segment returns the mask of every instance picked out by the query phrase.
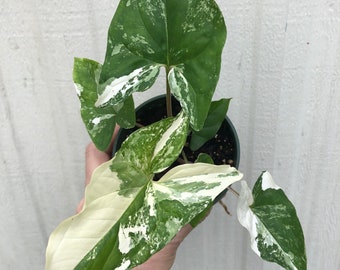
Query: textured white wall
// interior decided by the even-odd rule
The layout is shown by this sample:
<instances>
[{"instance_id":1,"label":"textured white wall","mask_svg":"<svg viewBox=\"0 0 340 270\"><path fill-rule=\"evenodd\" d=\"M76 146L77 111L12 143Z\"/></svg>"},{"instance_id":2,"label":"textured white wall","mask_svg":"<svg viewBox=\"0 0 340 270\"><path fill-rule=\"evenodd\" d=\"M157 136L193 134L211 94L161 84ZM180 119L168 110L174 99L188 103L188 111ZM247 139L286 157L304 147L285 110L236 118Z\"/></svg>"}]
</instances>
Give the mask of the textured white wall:
<instances>
[{"instance_id":1,"label":"textured white wall","mask_svg":"<svg viewBox=\"0 0 340 270\"><path fill-rule=\"evenodd\" d=\"M262 170L268 169L295 204L305 232L309 269L340 270L340 186L340 141L338 136L340 129L340 3L336 0L303 0L299 1L279 0L218 0L228 27L228 40L224 51L221 78L215 97L233 97L229 114L237 128L242 149L240 168L251 185ZM72 82L73 56L86 57L103 62L106 45L106 31L118 0L86 1L0 0L0 238L0 253L1 269L43 269L44 254L48 236L60 221L73 213L83 191L84 148L89 140L81 121L78 110L79 106ZM248 235L236 222L236 199L229 193L225 200L234 216L228 216L216 205L209 218L192 233L181 247L174 269L280 269L274 265L263 262L250 252ZM164 87L161 82L149 92L136 98L139 103Z\"/></svg>"}]
</instances>

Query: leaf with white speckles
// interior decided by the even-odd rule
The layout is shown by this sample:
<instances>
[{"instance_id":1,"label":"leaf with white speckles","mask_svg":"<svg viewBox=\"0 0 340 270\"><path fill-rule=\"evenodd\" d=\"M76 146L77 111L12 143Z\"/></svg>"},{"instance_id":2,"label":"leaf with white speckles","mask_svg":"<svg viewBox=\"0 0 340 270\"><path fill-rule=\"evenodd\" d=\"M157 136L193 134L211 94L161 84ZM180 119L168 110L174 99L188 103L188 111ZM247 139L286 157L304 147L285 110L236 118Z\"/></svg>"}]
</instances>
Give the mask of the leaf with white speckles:
<instances>
[{"instance_id":1,"label":"leaf with white speckles","mask_svg":"<svg viewBox=\"0 0 340 270\"><path fill-rule=\"evenodd\" d=\"M121 103L125 101L132 93L145 90L152 86L159 73L160 69L160 65L146 65L148 66L141 67L134 70L130 73L117 78L111 78L107 81L99 86L99 95L97 100L95 104L96 107L102 107L106 105L116 105Z\"/></svg>"},{"instance_id":2,"label":"leaf with white speckles","mask_svg":"<svg viewBox=\"0 0 340 270\"><path fill-rule=\"evenodd\" d=\"M259 178L251 192L246 183L242 180L242 189L238 205L238 218L241 224L249 231L251 239L251 246L255 253L265 260L276 263L289 270L306 270L306 258L303 232L294 207L280 187L275 184L271 176L268 172L264 172Z\"/></svg>"},{"instance_id":3,"label":"leaf with white speckles","mask_svg":"<svg viewBox=\"0 0 340 270\"><path fill-rule=\"evenodd\" d=\"M115 106L105 107L96 107L95 103L98 97L97 92L99 77L102 69L102 65L92 60L86 59L75 58L74 62L73 79L81 105L80 111L84 123L93 142L94 142L98 149L102 150L106 150L110 143L116 122L123 127L130 128L134 126L135 122L134 105L132 97L129 98Z\"/></svg>"},{"instance_id":4,"label":"leaf with white speckles","mask_svg":"<svg viewBox=\"0 0 340 270\"><path fill-rule=\"evenodd\" d=\"M177 129L188 129L188 124L185 116L182 112L177 117L163 120L152 125L141 129L132 134L124 143L113 159L105 163L96 169L89 184L86 189L84 209L79 214L68 219L61 223L51 235L47 249L46 270L63 269L121 269L130 268L142 263L166 245L184 225L194 221L211 206L214 199L232 183L241 179L242 175L236 169L226 165L215 165L200 163L181 165L176 167L168 172L157 182L153 181L153 173L162 168L168 167L180 152L185 142L182 138L182 132L178 134ZM136 144L145 146L137 148Z\"/></svg>"},{"instance_id":5,"label":"leaf with white speckles","mask_svg":"<svg viewBox=\"0 0 340 270\"><path fill-rule=\"evenodd\" d=\"M188 131L188 119L182 111L177 116L164 119L158 122L138 130L139 131L133 133L125 140L116 156L117 161L115 166L118 166L118 160L122 162L133 163L133 166L138 168L148 175L156 173L165 169L171 165L177 158L180 154L187 137Z\"/></svg>"},{"instance_id":6,"label":"leaf with white speckles","mask_svg":"<svg viewBox=\"0 0 340 270\"><path fill-rule=\"evenodd\" d=\"M133 100L131 95L135 92L143 92L151 87L158 76L162 65L169 70L168 78L171 92L180 102L194 130L201 129L207 116L210 104L219 76L222 50L226 37L226 29L221 11L213 0L201 1L177 0L168 1L160 0L141 1L131 0L122 0L119 5L113 18L109 30L106 56L103 65L87 59L76 59L74 67L74 80L81 103L81 115L92 140L100 150L104 150L109 145L116 120L123 127L131 127L135 121Z\"/></svg>"},{"instance_id":7,"label":"leaf with white speckles","mask_svg":"<svg viewBox=\"0 0 340 270\"><path fill-rule=\"evenodd\" d=\"M102 72L100 76L100 83L102 87L98 90L99 98L96 104L99 106L110 100L113 104L135 91L145 91L152 85L158 73L157 69L164 65L170 72L168 77L172 94L178 99L189 118L192 127L196 130L202 128L209 109L210 103L219 77L222 51L226 37L226 28L221 11L213 0L200 1L182 0L174 0L170 1L160 0L139 1L135 0L121 0L113 18L109 29L107 50ZM146 80L133 76L137 73L143 74L145 70L149 72ZM138 85L138 87L131 87L131 85Z\"/></svg>"}]
</instances>

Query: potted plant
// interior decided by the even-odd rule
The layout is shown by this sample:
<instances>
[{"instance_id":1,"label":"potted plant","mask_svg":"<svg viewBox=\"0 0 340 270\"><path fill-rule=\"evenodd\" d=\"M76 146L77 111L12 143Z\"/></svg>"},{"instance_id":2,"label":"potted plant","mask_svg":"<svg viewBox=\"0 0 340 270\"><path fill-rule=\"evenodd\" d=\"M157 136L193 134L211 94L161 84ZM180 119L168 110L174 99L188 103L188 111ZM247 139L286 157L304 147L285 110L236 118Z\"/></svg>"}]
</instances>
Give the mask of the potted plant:
<instances>
[{"instance_id":1,"label":"potted plant","mask_svg":"<svg viewBox=\"0 0 340 270\"><path fill-rule=\"evenodd\" d=\"M207 213L215 201L235 182L241 180L243 174L228 164L214 165L214 158L205 153L196 155L193 161L188 160L184 147L195 153L216 135L225 119L230 100L211 101L219 78L222 51L226 38L226 28L223 16L217 4L212 0L193 1L189 0L121 0L109 28L106 56L103 65L92 60L76 58L74 65L74 81L81 104L81 115L90 136L98 149L105 150L109 145L116 124L127 129L136 127L135 110L132 93L145 91L153 85L161 69L166 69L165 105L166 117L154 123L146 124L137 123L138 128L126 138L111 160L97 168L86 190L84 208L80 213L62 222L51 235L47 249L46 269L129 269L142 263L168 243L185 224L196 226ZM306 261L303 232L294 207L281 189L273 181L268 172L262 172L251 192L243 180L238 205L238 216L240 223L250 231L252 249L263 259L277 263L286 269L306 269Z\"/></svg>"}]
</instances>

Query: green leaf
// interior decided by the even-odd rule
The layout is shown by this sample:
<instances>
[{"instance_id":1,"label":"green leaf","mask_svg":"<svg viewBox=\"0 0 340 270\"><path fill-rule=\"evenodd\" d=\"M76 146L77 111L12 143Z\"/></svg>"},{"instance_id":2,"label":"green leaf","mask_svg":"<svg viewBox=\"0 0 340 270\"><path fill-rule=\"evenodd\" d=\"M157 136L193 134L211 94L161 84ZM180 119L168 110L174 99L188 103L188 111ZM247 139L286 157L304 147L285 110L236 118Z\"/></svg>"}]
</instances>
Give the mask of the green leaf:
<instances>
[{"instance_id":1,"label":"green leaf","mask_svg":"<svg viewBox=\"0 0 340 270\"><path fill-rule=\"evenodd\" d=\"M158 74L160 67L164 66L169 72L168 78L172 94L179 100L185 112L189 117L192 127L196 130L202 128L209 109L210 102L219 77L222 50L226 37L226 29L221 11L213 0L198 1L182 0L154 0L150 1L122 0L119 5L113 18L109 29L107 49L105 60L100 78L99 98L96 104L100 106L107 103L115 104L120 102L135 91L145 91L153 84Z\"/></svg>"},{"instance_id":2,"label":"green leaf","mask_svg":"<svg viewBox=\"0 0 340 270\"><path fill-rule=\"evenodd\" d=\"M134 127L136 122L136 116L134 110L135 109L134 102L132 96L131 96L124 100L123 105L118 112L115 119L118 125L122 128L128 129ZM111 107L115 108L118 106L113 106Z\"/></svg>"},{"instance_id":3,"label":"green leaf","mask_svg":"<svg viewBox=\"0 0 340 270\"><path fill-rule=\"evenodd\" d=\"M268 172L264 172L259 178L254 186L252 194L247 185L246 182L242 181L242 190L240 196L238 208L238 218L241 224L249 231L251 238L251 246L255 253L265 260L279 264L286 269L293 270L293 269L302 270L306 270L306 258L303 231L295 210L293 205L286 196L280 187L275 184L271 176Z\"/></svg>"},{"instance_id":4,"label":"green leaf","mask_svg":"<svg viewBox=\"0 0 340 270\"><path fill-rule=\"evenodd\" d=\"M224 120L229 107L230 99L222 99L218 101L213 101L210 106L209 112L202 129L198 131L193 131L192 134L189 147L193 151L198 150L202 145L215 136L221 125L223 120Z\"/></svg>"},{"instance_id":5,"label":"green leaf","mask_svg":"<svg viewBox=\"0 0 340 270\"><path fill-rule=\"evenodd\" d=\"M204 210L193 219L191 220L190 225L194 228L202 222L203 222L203 221L208 215L214 203L212 201ZM214 200L215 202L215 199Z\"/></svg>"},{"instance_id":6,"label":"green leaf","mask_svg":"<svg viewBox=\"0 0 340 270\"><path fill-rule=\"evenodd\" d=\"M97 92L99 77L102 69L102 65L92 60L86 59L75 58L73 76L74 82L81 105L81 109L80 110L83 121L92 140L99 150L106 150L110 143L116 122L118 122L122 127L129 128L133 127L135 123L134 105L132 97L131 97L124 102L115 106L105 107L96 107L95 103L98 97Z\"/></svg>"},{"instance_id":7,"label":"green leaf","mask_svg":"<svg viewBox=\"0 0 340 270\"><path fill-rule=\"evenodd\" d=\"M205 153L200 153L197 158L195 162L195 163L199 162L211 164L214 164L214 162L210 155L209 155Z\"/></svg>"},{"instance_id":8,"label":"green leaf","mask_svg":"<svg viewBox=\"0 0 340 270\"><path fill-rule=\"evenodd\" d=\"M219 166L201 163L180 165L167 172L158 182L152 181L154 171L158 171L159 167L166 167L176 152L177 157L180 151L176 147L178 141L175 137L183 136L176 132L187 124L186 118L182 112L175 118L163 120L151 126L139 130L132 134L124 143L113 159L97 168L93 174L92 179L85 192L85 203L82 212L62 222L51 235L46 253L46 270L59 269L126 269L141 264L167 244L185 224L191 223L195 224L201 219L204 212L210 208L215 197L234 182L240 180L242 176L236 169L226 165ZM161 139L150 138L155 130L161 131L159 135Z\"/></svg>"}]
</instances>

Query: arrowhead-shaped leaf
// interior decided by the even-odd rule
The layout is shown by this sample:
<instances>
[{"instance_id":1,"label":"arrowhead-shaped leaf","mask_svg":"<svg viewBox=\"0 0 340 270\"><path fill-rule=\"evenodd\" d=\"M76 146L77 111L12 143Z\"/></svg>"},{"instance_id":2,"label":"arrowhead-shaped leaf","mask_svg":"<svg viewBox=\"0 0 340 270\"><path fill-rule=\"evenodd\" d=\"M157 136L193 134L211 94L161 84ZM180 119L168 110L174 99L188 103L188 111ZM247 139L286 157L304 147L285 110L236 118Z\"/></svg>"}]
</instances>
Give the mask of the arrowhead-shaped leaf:
<instances>
[{"instance_id":1,"label":"arrowhead-shaped leaf","mask_svg":"<svg viewBox=\"0 0 340 270\"><path fill-rule=\"evenodd\" d=\"M166 119L137 131L126 140L119 151L111 161L105 163L95 170L90 183L86 189L84 209L81 213L64 221L51 235L47 251L46 269L127 269L142 263L168 243L185 224L197 221L197 217L211 206L214 198L231 184L241 179L242 175L235 169L226 165L217 166L203 163L189 164L178 166L168 172L157 182L153 181L153 173L162 168L168 167L179 154L184 143L178 130L188 128L186 116L182 113L175 118ZM156 135L155 130L161 131L160 135Z\"/></svg>"},{"instance_id":2,"label":"arrowhead-shaped leaf","mask_svg":"<svg viewBox=\"0 0 340 270\"><path fill-rule=\"evenodd\" d=\"M226 29L221 11L213 0L200 1L178 0L167 1L163 0L142 1L132 0L122 0L118 7L110 25L106 56L100 79L99 98L96 104L101 107L107 103L115 104L121 102L132 93L136 91L145 91L153 84L161 66L165 66L169 73L168 78L172 94L178 99L189 118L192 126L196 130L201 128L207 115L211 99L219 77L222 50L226 37Z\"/></svg>"},{"instance_id":3,"label":"arrowhead-shaped leaf","mask_svg":"<svg viewBox=\"0 0 340 270\"><path fill-rule=\"evenodd\" d=\"M306 270L306 258L303 232L293 204L289 200L281 189L274 182L271 176L268 172L264 172L257 181L253 189L252 194L247 185L246 182L242 181L242 190L240 196L238 208L238 218L241 224L249 231L251 239L251 246L255 253L265 260L276 263L289 270Z\"/></svg>"},{"instance_id":4,"label":"arrowhead-shaped leaf","mask_svg":"<svg viewBox=\"0 0 340 270\"><path fill-rule=\"evenodd\" d=\"M168 77L171 92L180 102L183 109L188 116L190 123L194 130L198 130L202 128L208 112L210 104L219 76L222 50L226 37L226 29L222 14L214 0L200 1L178 0L167 1L163 0L153 0L148 2L133 0L122 0L119 5L113 18L109 30L106 56L103 66L94 61L83 59L76 59L74 67L74 81L80 97L82 118L93 141L99 149L104 150L110 142L115 123L127 128L135 123L132 93L145 91L153 85L163 65L169 72ZM119 117L114 116L120 111Z\"/></svg>"},{"instance_id":5,"label":"arrowhead-shaped leaf","mask_svg":"<svg viewBox=\"0 0 340 270\"><path fill-rule=\"evenodd\" d=\"M100 107L94 106L98 98L97 92L99 77L102 69L102 65L92 60L86 59L75 58L73 76L74 82L81 105L81 115L84 123L93 142L94 142L98 149L102 150L106 150L110 143L116 122L123 127L130 128L134 126L135 122L134 105L132 97L128 98L122 103L118 104L115 106Z\"/></svg>"},{"instance_id":6,"label":"arrowhead-shaped leaf","mask_svg":"<svg viewBox=\"0 0 340 270\"><path fill-rule=\"evenodd\" d=\"M203 144L215 136L219 129L222 123L226 116L229 107L230 99L222 99L217 101L213 101L210 106L207 118L206 119L204 125L202 129L198 131L193 131L190 142L190 149L194 151L198 150Z\"/></svg>"}]
</instances>

